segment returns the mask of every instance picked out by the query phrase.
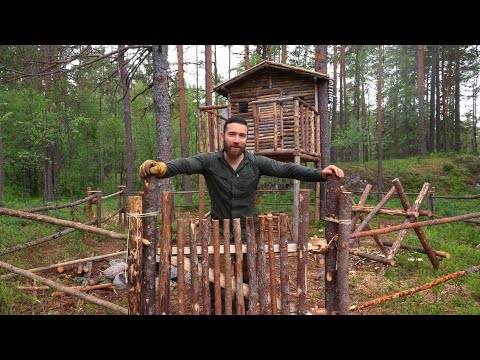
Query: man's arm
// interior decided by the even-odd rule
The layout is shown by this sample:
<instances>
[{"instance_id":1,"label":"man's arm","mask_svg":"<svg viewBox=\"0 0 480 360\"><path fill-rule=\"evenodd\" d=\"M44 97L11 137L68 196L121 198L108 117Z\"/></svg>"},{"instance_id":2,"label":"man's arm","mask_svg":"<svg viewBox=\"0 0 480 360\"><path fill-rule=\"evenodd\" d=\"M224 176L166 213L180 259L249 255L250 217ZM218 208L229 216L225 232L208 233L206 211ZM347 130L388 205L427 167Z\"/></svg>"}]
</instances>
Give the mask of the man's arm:
<instances>
[{"instance_id":1,"label":"man's arm","mask_svg":"<svg viewBox=\"0 0 480 360\"><path fill-rule=\"evenodd\" d=\"M184 174L188 175L195 174L204 174L206 166L205 165L208 160L208 152L190 157L177 159L166 162L159 162L152 160L146 160L140 167L140 177L146 177L150 175L154 175L158 178L168 178L180 174Z\"/></svg>"},{"instance_id":2,"label":"man's arm","mask_svg":"<svg viewBox=\"0 0 480 360\"><path fill-rule=\"evenodd\" d=\"M256 159L257 165L262 175L273 176L281 178L291 178L303 181L315 182L322 181L326 181L327 176L334 174L342 178L344 175L343 171L339 168L333 165L329 165L324 169L310 168L302 165L290 163L285 163L262 156L257 156Z\"/></svg>"}]
</instances>

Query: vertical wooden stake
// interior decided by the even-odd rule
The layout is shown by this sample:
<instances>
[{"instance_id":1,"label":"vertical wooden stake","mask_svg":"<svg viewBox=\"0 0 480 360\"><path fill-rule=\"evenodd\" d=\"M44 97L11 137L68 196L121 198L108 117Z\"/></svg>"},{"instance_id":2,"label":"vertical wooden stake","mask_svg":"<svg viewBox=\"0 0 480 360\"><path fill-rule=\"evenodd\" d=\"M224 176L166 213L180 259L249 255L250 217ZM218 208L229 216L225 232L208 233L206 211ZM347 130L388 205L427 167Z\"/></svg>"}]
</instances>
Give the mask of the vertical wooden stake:
<instances>
[{"instance_id":1,"label":"vertical wooden stake","mask_svg":"<svg viewBox=\"0 0 480 360\"><path fill-rule=\"evenodd\" d=\"M259 215L259 235L256 240L257 240L257 268L256 266L258 282L258 287L260 306L260 314L263 315L267 313L268 305L268 294L266 280L266 267L265 244L265 232L266 234L265 221L266 217L263 215Z\"/></svg>"},{"instance_id":2,"label":"vertical wooden stake","mask_svg":"<svg viewBox=\"0 0 480 360\"><path fill-rule=\"evenodd\" d=\"M280 270L281 290L282 315L289 315L290 313L289 297L290 293L289 286L289 275L288 252L288 242L287 238L288 230L288 221L287 214L283 213L279 217L280 225L279 237L280 241Z\"/></svg>"},{"instance_id":3,"label":"vertical wooden stake","mask_svg":"<svg viewBox=\"0 0 480 360\"><path fill-rule=\"evenodd\" d=\"M277 302L277 288L276 290L277 283L275 273L275 265L274 242L274 224L273 217L269 216L267 219L268 231L268 245L270 277L270 287L271 307L272 315L278 315Z\"/></svg>"},{"instance_id":4,"label":"vertical wooden stake","mask_svg":"<svg viewBox=\"0 0 480 360\"><path fill-rule=\"evenodd\" d=\"M101 209L102 195L102 191L97 191L96 204L96 226L99 228L101 228Z\"/></svg>"},{"instance_id":5,"label":"vertical wooden stake","mask_svg":"<svg viewBox=\"0 0 480 360\"><path fill-rule=\"evenodd\" d=\"M202 259L202 300L203 314L207 315L211 315L211 303L210 292L209 269L209 263L208 246L210 235L208 227L209 221L208 219L202 219L199 224L200 228L201 239Z\"/></svg>"},{"instance_id":6,"label":"vertical wooden stake","mask_svg":"<svg viewBox=\"0 0 480 360\"><path fill-rule=\"evenodd\" d=\"M121 209L122 204L122 193L119 193L117 199L117 210ZM124 211L120 210L118 214L118 220L117 225L120 225L122 221L123 212ZM122 190L121 185L117 186L117 192Z\"/></svg>"},{"instance_id":7,"label":"vertical wooden stake","mask_svg":"<svg viewBox=\"0 0 480 360\"><path fill-rule=\"evenodd\" d=\"M88 200L86 204L86 208L88 219L89 222L93 220L93 219L92 200ZM87 187L87 196L88 196L92 195L92 191L91 187ZM92 241L93 239L93 233L89 233L88 238L89 236L89 241Z\"/></svg>"},{"instance_id":8,"label":"vertical wooden stake","mask_svg":"<svg viewBox=\"0 0 480 360\"><path fill-rule=\"evenodd\" d=\"M241 224L239 218L235 218L233 221L234 225L234 237L236 254L235 269L236 298L236 311L237 315L245 315L245 307L243 289L243 270L242 272L243 260L242 244L241 233Z\"/></svg>"},{"instance_id":9,"label":"vertical wooden stake","mask_svg":"<svg viewBox=\"0 0 480 360\"><path fill-rule=\"evenodd\" d=\"M142 257L142 269L143 273L142 288L142 299L141 308L142 314L149 315L155 315L156 311L155 291L156 271L157 240L158 236L157 221L159 208L157 180L155 176L150 176L142 181L144 188L142 200L142 208L145 213L158 213L154 216L148 216L144 218L143 237L149 241L150 245L144 247Z\"/></svg>"},{"instance_id":10,"label":"vertical wooden stake","mask_svg":"<svg viewBox=\"0 0 480 360\"><path fill-rule=\"evenodd\" d=\"M177 283L178 297L179 315L185 315L185 278L184 255L184 246L185 242L184 235L184 219L177 219L177 256L178 260L177 267Z\"/></svg>"},{"instance_id":11,"label":"vertical wooden stake","mask_svg":"<svg viewBox=\"0 0 480 360\"><path fill-rule=\"evenodd\" d=\"M193 314L198 315L200 314L199 294L198 269L198 257L197 253L196 228L195 221L190 219L189 227L190 247L191 281L192 303L192 308Z\"/></svg>"},{"instance_id":12,"label":"vertical wooden stake","mask_svg":"<svg viewBox=\"0 0 480 360\"><path fill-rule=\"evenodd\" d=\"M160 255L159 278L159 283L158 290L159 288L158 305L158 313L162 315L169 315L170 289L171 259L171 251L172 229L174 213L172 212L174 197L172 192L162 192L162 230L160 242Z\"/></svg>"},{"instance_id":13,"label":"vertical wooden stake","mask_svg":"<svg viewBox=\"0 0 480 360\"><path fill-rule=\"evenodd\" d=\"M225 315L232 315L232 282L229 280L232 278L231 265L230 242L230 219L224 219L223 223L224 231L224 245L225 275Z\"/></svg>"},{"instance_id":14,"label":"vertical wooden stake","mask_svg":"<svg viewBox=\"0 0 480 360\"><path fill-rule=\"evenodd\" d=\"M142 215L142 200L140 196L133 196L129 198L129 212L131 215L129 219L128 260L128 311L129 315L138 315L142 314L141 307L142 267L142 252L143 246L142 242L143 232L143 219L134 215Z\"/></svg>"},{"instance_id":15,"label":"vertical wooden stake","mask_svg":"<svg viewBox=\"0 0 480 360\"><path fill-rule=\"evenodd\" d=\"M305 306L307 287L307 272L308 240L309 218L309 190L307 189L300 190L299 220L298 227L299 231L298 238L298 250L297 273L297 284L298 306L298 314L306 314L306 304Z\"/></svg>"},{"instance_id":16,"label":"vertical wooden stake","mask_svg":"<svg viewBox=\"0 0 480 360\"><path fill-rule=\"evenodd\" d=\"M259 308L258 303L259 299L258 288L258 281L256 261L257 253L257 246L255 234L254 222L253 217L246 217L246 230L247 252L247 260L249 275L249 308L247 314L251 315L255 315L259 313Z\"/></svg>"},{"instance_id":17,"label":"vertical wooden stake","mask_svg":"<svg viewBox=\"0 0 480 360\"><path fill-rule=\"evenodd\" d=\"M328 315L332 315L334 311L338 311L337 282L337 251L336 249L338 237L338 223L327 219L338 219L338 199L341 179L335 175L330 175L327 179L326 195L327 199L326 204L326 216L325 231L326 241L329 245L325 255L325 306Z\"/></svg>"},{"instance_id":18,"label":"vertical wooden stake","mask_svg":"<svg viewBox=\"0 0 480 360\"><path fill-rule=\"evenodd\" d=\"M215 315L221 315L222 313L221 295L220 276L220 263L221 259L220 250L220 243L219 224L219 220L212 220L213 230L213 235L214 257L214 287Z\"/></svg>"},{"instance_id":19,"label":"vertical wooden stake","mask_svg":"<svg viewBox=\"0 0 480 360\"><path fill-rule=\"evenodd\" d=\"M349 315L349 283L348 279L349 269L349 239L351 231L351 220L352 198L352 192L341 192L339 196L339 229L338 238L337 261L337 274L338 296L339 315Z\"/></svg>"}]
</instances>

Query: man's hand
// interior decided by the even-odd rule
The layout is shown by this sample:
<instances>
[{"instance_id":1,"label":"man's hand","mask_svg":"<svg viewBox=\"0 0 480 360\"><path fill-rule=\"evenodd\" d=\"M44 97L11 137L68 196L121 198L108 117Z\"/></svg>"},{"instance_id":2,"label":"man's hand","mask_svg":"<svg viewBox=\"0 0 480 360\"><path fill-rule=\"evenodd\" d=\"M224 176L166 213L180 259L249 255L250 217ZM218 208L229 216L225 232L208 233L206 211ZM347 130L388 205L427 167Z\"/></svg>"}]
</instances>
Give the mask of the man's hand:
<instances>
[{"instance_id":1,"label":"man's hand","mask_svg":"<svg viewBox=\"0 0 480 360\"><path fill-rule=\"evenodd\" d=\"M151 175L155 175L158 179L164 176L167 170L167 165L163 162L159 162L152 160L146 160L140 167L140 175L143 179Z\"/></svg>"},{"instance_id":2,"label":"man's hand","mask_svg":"<svg viewBox=\"0 0 480 360\"><path fill-rule=\"evenodd\" d=\"M322 172L322 177L325 178L333 173L340 178L344 178L344 174L343 170L334 165L328 165Z\"/></svg>"}]
</instances>

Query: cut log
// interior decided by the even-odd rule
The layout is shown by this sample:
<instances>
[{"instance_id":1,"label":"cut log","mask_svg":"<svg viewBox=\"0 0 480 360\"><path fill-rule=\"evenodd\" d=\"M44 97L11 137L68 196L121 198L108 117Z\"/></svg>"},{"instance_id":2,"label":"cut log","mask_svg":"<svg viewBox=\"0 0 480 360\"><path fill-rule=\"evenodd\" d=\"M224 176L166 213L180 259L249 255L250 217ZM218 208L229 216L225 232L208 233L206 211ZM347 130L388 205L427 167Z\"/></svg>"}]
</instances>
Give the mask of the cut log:
<instances>
[{"instance_id":1,"label":"cut log","mask_svg":"<svg viewBox=\"0 0 480 360\"><path fill-rule=\"evenodd\" d=\"M106 284L101 284L90 286L82 287L84 286L78 286L70 287L70 289L73 289L82 292L87 292L92 290L107 289L113 289L113 285L110 283ZM67 294L65 293L60 291L56 291L52 293L52 296L63 296Z\"/></svg>"}]
</instances>

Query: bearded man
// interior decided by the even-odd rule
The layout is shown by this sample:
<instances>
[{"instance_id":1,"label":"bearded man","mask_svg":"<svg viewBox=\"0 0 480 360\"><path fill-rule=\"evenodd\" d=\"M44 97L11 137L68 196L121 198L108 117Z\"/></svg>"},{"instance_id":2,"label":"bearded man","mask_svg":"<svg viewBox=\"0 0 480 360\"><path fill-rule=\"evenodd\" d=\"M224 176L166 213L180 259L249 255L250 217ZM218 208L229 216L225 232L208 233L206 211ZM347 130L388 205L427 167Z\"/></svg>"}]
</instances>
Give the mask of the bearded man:
<instances>
[{"instance_id":1,"label":"bearded man","mask_svg":"<svg viewBox=\"0 0 480 360\"><path fill-rule=\"evenodd\" d=\"M158 178L166 178L181 174L202 174L205 179L211 200L211 218L220 220L220 230L223 234L223 219L231 219L240 218L241 223L242 241L246 244L245 217L251 216L254 220L256 234L258 237L258 210L255 200L256 192L260 177L263 175L281 178L289 178L311 182L326 181L327 176L334 174L342 179L344 174L341 169L333 165L329 165L323 169L311 168L298 164L281 162L264 156L258 156L246 151L248 131L247 122L241 117L232 117L225 121L221 138L224 148L217 152L202 153L191 157L172 160L165 163L147 159L140 167L140 175L145 178L150 175L154 175ZM244 281L248 283L248 273L245 260L244 265ZM233 244L233 221L231 221L231 240ZM233 262L236 257L232 256Z\"/></svg>"}]
</instances>

